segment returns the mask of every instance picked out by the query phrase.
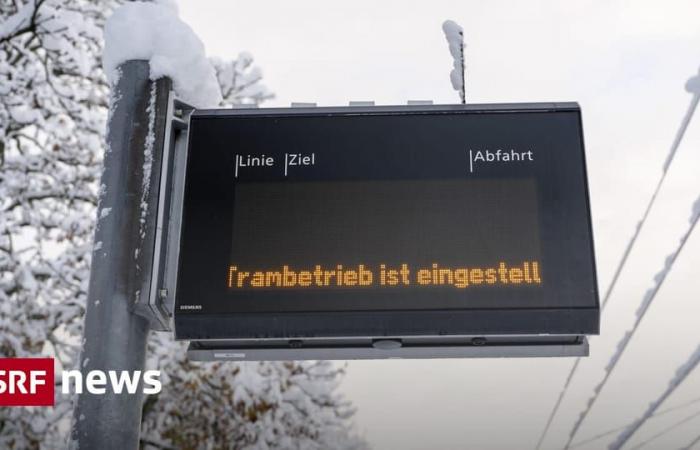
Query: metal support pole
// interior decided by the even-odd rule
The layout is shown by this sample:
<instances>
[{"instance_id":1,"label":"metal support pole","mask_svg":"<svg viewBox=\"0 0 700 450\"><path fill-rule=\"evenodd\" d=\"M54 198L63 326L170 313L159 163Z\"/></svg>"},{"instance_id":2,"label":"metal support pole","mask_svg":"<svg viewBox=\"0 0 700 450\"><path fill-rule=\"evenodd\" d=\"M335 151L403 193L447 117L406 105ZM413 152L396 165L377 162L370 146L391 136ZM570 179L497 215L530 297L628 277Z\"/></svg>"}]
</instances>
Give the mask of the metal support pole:
<instances>
[{"instance_id":1,"label":"metal support pole","mask_svg":"<svg viewBox=\"0 0 700 450\"><path fill-rule=\"evenodd\" d=\"M84 381L91 370L114 371L144 371L147 340L150 327L148 319L137 314L135 306L144 288L148 286L153 254L153 240L158 194L164 127L170 81L165 78L154 82L149 79L149 65L147 61L129 61L120 66L121 75L113 94L107 133L107 146L101 183L97 225L90 277L80 367ZM83 393L79 395L75 406L70 447L76 449L125 450L138 448L143 400L141 381L135 394L113 392L107 378L106 393L101 395L88 393L83 382Z\"/></svg>"}]
</instances>

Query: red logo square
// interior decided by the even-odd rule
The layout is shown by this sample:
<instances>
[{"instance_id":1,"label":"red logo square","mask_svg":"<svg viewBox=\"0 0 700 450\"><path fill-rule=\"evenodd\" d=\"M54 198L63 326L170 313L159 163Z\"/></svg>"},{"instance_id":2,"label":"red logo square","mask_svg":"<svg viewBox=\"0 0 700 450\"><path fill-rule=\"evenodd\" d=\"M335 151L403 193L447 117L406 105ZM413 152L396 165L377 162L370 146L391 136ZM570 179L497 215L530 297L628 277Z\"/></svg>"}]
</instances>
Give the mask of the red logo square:
<instances>
[{"instance_id":1,"label":"red logo square","mask_svg":"<svg viewBox=\"0 0 700 450\"><path fill-rule=\"evenodd\" d=\"M0 406L54 406L54 363L53 358L0 358Z\"/></svg>"}]
</instances>

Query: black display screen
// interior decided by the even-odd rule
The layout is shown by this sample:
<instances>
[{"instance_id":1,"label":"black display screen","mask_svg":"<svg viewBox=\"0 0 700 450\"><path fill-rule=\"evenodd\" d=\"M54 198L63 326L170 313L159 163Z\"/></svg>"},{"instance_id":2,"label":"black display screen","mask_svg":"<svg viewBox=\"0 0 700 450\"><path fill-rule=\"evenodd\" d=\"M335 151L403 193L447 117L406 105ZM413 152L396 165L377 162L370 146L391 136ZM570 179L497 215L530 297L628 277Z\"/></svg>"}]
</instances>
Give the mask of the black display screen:
<instances>
[{"instance_id":1,"label":"black display screen","mask_svg":"<svg viewBox=\"0 0 700 450\"><path fill-rule=\"evenodd\" d=\"M289 311L315 308L376 310L396 308L444 308L489 307L497 300L489 292L511 287L512 295L500 300L500 305L518 306L523 303L519 296L536 294L526 306L542 306L537 292L542 286L542 269L537 211L536 181L532 178L499 181L455 179L443 180L353 181L268 183L242 182L236 185L231 256L226 282L231 303L217 310Z\"/></svg>"},{"instance_id":2,"label":"black display screen","mask_svg":"<svg viewBox=\"0 0 700 450\"><path fill-rule=\"evenodd\" d=\"M339 322L337 334L414 334L426 329L436 333L467 333L491 327L497 332L497 314L475 327L468 313L508 311L509 332L559 332L564 325L584 332L597 330L597 298L579 110L575 108L477 111L472 107L434 107L426 109L395 109L282 110L195 114L191 120L176 312L181 337L215 338L317 335L331 323ZM389 332L392 314L408 318L403 329ZM543 325L555 319L547 311L566 315L566 324ZM578 310L596 311L577 323L571 312ZM519 325L512 323L516 311L529 311ZM211 327L193 326L208 316L214 318ZM363 326L362 313L371 315L374 325ZM241 326L244 320L270 329ZM531 320L539 311L546 319ZM438 312L443 319L421 313Z\"/></svg>"}]
</instances>

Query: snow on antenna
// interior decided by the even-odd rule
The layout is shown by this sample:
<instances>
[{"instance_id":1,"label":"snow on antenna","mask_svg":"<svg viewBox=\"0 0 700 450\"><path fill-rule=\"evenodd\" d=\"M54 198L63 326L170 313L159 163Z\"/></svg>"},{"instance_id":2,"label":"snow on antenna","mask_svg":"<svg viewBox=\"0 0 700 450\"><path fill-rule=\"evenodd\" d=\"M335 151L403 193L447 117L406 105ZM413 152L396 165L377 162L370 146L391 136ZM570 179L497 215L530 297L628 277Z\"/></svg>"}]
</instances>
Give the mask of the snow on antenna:
<instances>
[{"instance_id":1,"label":"snow on antenna","mask_svg":"<svg viewBox=\"0 0 700 450\"><path fill-rule=\"evenodd\" d=\"M462 104L466 104L465 83L464 38L462 27L452 20L446 20L442 26L443 31L447 40L450 52L453 58L453 68L450 74L450 78L453 88L459 92Z\"/></svg>"}]
</instances>

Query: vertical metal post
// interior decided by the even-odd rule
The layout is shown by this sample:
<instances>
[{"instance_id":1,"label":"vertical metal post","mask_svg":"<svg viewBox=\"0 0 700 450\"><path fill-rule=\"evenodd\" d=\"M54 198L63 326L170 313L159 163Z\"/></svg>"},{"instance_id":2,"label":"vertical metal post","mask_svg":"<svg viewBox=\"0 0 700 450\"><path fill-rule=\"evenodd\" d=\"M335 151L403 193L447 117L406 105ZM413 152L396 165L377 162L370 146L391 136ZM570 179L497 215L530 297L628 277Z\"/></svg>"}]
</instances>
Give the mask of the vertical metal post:
<instances>
[{"instance_id":1,"label":"vertical metal post","mask_svg":"<svg viewBox=\"0 0 700 450\"><path fill-rule=\"evenodd\" d=\"M90 277L80 368L85 380L91 370L144 371L149 321L136 313L136 303L149 282L155 225L164 127L170 84L169 79L149 80L149 65L147 61L129 61L120 66L121 75L113 94L107 133L107 146L101 183L97 225ZM83 390L75 405L70 447L76 449L138 449L143 399L141 382L136 394L114 394L108 378L105 395L87 393L83 381Z\"/></svg>"}]
</instances>

